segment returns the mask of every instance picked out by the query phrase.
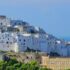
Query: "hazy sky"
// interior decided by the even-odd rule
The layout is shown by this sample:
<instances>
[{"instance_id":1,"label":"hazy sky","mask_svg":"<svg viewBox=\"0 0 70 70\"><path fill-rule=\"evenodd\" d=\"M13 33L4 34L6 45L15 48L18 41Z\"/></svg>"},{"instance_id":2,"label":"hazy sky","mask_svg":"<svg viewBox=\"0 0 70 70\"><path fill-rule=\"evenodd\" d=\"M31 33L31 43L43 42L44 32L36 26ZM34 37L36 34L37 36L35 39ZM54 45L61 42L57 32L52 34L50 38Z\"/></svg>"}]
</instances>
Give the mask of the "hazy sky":
<instances>
[{"instance_id":1,"label":"hazy sky","mask_svg":"<svg viewBox=\"0 0 70 70\"><path fill-rule=\"evenodd\" d=\"M0 15L5 15L10 18L14 19L18 19L26 21L32 25L44 28L45 31L46 29L46 32L52 34L57 37L70 37L70 0L0 0Z\"/></svg>"}]
</instances>

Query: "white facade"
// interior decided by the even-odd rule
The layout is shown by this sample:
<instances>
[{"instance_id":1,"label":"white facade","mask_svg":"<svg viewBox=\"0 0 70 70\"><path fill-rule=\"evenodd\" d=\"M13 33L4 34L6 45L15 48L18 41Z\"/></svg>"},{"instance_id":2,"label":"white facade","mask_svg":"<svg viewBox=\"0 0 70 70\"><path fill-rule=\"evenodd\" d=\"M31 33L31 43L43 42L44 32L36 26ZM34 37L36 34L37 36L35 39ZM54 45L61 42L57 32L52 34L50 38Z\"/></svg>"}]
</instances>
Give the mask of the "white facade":
<instances>
[{"instance_id":1,"label":"white facade","mask_svg":"<svg viewBox=\"0 0 70 70\"><path fill-rule=\"evenodd\" d=\"M6 32L4 33L0 33L0 50L7 51L15 51L16 53L17 50L13 48L15 48L19 46L16 44L16 40L14 36L11 35L13 34Z\"/></svg>"},{"instance_id":2,"label":"white facade","mask_svg":"<svg viewBox=\"0 0 70 70\"><path fill-rule=\"evenodd\" d=\"M23 52L27 50L29 47L29 49L38 51L43 52L50 54L52 52L53 53L57 53L61 56L70 56L70 45L66 46L66 43L63 41L58 39L53 36L46 33L43 29L32 26L25 22L16 20L11 20L7 18L4 16L0 16L0 50L5 51L21 52Z\"/></svg>"}]
</instances>

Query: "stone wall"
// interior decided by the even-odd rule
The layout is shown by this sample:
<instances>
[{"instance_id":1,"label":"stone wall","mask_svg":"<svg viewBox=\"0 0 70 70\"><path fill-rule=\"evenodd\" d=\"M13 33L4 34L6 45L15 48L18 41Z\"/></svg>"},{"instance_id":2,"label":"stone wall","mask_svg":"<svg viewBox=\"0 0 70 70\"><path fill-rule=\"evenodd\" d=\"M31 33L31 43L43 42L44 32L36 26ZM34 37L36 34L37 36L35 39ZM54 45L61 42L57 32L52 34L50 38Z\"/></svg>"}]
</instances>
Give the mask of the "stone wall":
<instances>
[{"instance_id":1,"label":"stone wall","mask_svg":"<svg viewBox=\"0 0 70 70\"><path fill-rule=\"evenodd\" d=\"M43 64L40 64L44 67L45 67L55 70L61 70L70 69L70 58L64 57L52 57L46 56L42 56L41 59L41 63Z\"/></svg>"}]
</instances>

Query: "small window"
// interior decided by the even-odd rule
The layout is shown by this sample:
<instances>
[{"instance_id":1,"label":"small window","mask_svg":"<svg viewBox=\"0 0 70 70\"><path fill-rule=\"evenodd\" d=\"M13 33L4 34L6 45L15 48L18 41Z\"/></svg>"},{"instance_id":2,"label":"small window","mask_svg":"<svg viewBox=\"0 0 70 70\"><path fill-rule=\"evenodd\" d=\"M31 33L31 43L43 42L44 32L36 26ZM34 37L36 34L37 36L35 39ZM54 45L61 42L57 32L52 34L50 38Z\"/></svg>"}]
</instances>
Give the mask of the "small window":
<instances>
[{"instance_id":1,"label":"small window","mask_svg":"<svg viewBox=\"0 0 70 70\"><path fill-rule=\"evenodd\" d=\"M21 39L18 40L21 41Z\"/></svg>"},{"instance_id":2,"label":"small window","mask_svg":"<svg viewBox=\"0 0 70 70\"><path fill-rule=\"evenodd\" d=\"M25 43L25 38L24 41Z\"/></svg>"},{"instance_id":3,"label":"small window","mask_svg":"<svg viewBox=\"0 0 70 70\"><path fill-rule=\"evenodd\" d=\"M25 45L25 43L22 44Z\"/></svg>"},{"instance_id":4,"label":"small window","mask_svg":"<svg viewBox=\"0 0 70 70\"><path fill-rule=\"evenodd\" d=\"M8 44L10 42L7 41L6 43Z\"/></svg>"},{"instance_id":5,"label":"small window","mask_svg":"<svg viewBox=\"0 0 70 70\"><path fill-rule=\"evenodd\" d=\"M8 39L9 41L9 38Z\"/></svg>"},{"instance_id":6,"label":"small window","mask_svg":"<svg viewBox=\"0 0 70 70\"><path fill-rule=\"evenodd\" d=\"M16 22L13 24L16 25Z\"/></svg>"},{"instance_id":7,"label":"small window","mask_svg":"<svg viewBox=\"0 0 70 70\"><path fill-rule=\"evenodd\" d=\"M3 24L1 23L0 23L1 25Z\"/></svg>"}]
</instances>

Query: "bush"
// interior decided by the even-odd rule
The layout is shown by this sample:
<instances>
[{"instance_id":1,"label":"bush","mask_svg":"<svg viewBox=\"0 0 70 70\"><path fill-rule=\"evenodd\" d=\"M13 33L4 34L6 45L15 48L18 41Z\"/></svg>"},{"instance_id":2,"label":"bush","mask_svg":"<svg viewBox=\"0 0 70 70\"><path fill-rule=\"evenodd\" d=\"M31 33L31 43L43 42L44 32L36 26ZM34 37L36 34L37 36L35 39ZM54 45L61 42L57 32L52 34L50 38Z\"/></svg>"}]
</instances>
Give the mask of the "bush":
<instances>
[{"instance_id":1,"label":"bush","mask_svg":"<svg viewBox=\"0 0 70 70\"><path fill-rule=\"evenodd\" d=\"M11 59L8 61L0 61L0 70L51 70L49 69L40 67L38 63L36 61L32 61L28 63L21 63L19 62L15 59Z\"/></svg>"},{"instance_id":2,"label":"bush","mask_svg":"<svg viewBox=\"0 0 70 70\"><path fill-rule=\"evenodd\" d=\"M5 70L15 70L13 66L7 66Z\"/></svg>"},{"instance_id":3,"label":"bush","mask_svg":"<svg viewBox=\"0 0 70 70\"><path fill-rule=\"evenodd\" d=\"M52 70L47 68L42 68L42 67L38 70Z\"/></svg>"}]
</instances>

